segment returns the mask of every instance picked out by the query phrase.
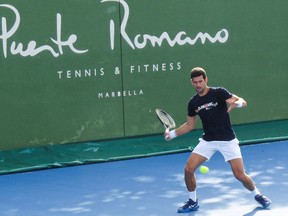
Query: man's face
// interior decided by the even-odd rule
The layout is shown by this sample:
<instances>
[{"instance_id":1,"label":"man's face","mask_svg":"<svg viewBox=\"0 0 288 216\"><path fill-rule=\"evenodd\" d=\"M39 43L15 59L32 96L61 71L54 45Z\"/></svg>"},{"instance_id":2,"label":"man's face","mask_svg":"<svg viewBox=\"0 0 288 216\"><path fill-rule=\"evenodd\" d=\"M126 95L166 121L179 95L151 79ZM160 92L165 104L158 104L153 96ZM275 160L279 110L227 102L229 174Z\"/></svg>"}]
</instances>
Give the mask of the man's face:
<instances>
[{"instance_id":1,"label":"man's face","mask_svg":"<svg viewBox=\"0 0 288 216\"><path fill-rule=\"evenodd\" d=\"M192 84L199 95L202 95L206 93L207 85L208 80L206 76L206 79L203 78L203 76L197 76L199 77L195 77L191 80Z\"/></svg>"}]
</instances>

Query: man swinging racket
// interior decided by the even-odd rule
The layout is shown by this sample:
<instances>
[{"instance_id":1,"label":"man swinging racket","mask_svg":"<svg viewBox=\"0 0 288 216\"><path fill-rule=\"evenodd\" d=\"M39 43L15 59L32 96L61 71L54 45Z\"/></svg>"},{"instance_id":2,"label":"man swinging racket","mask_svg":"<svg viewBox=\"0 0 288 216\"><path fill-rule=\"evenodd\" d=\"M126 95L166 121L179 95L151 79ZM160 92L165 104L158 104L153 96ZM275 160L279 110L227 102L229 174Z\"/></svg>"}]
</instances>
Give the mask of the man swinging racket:
<instances>
[{"instance_id":1,"label":"man swinging racket","mask_svg":"<svg viewBox=\"0 0 288 216\"><path fill-rule=\"evenodd\" d=\"M256 187L251 177L245 173L244 168L243 161L238 141L232 128L229 115L229 112L235 108L247 107L247 103L244 99L232 94L224 88L220 87L211 87L207 86L208 78L204 69L199 67L197 67L191 70L191 82L197 93L194 97L191 98L188 104L188 114L186 123L174 130L170 131L167 130L164 135L166 140L170 140L176 137L187 133L194 129L197 115L201 118L204 133L200 141L191 154L186 164L184 173L186 186L189 193L189 199L183 206L178 209L178 213L185 213L197 210L199 207L196 191L196 183L195 172L201 164L212 157L214 153L218 151L223 155L226 162L229 162L233 173L236 179L242 183L244 187L253 193L256 201L266 208L270 205L271 201L266 196L262 195Z\"/></svg>"}]
</instances>

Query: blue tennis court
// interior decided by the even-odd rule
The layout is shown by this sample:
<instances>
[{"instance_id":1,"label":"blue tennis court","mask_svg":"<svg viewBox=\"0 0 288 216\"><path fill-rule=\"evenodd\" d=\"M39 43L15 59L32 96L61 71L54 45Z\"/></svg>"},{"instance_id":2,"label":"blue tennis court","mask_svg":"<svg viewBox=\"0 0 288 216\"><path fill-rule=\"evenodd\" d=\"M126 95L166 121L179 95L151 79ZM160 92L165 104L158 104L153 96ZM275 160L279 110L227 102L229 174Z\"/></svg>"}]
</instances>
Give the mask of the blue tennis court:
<instances>
[{"instance_id":1,"label":"blue tennis court","mask_svg":"<svg viewBox=\"0 0 288 216\"><path fill-rule=\"evenodd\" d=\"M130 216L163 216L186 215L177 213L177 208L188 199L183 179L183 168L189 154L188 152L169 155L119 161L45 170L4 175L0 177L1 189L1 198L0 215L5 216L66 216L70 215L97 216L112 216L117 215ZM270 209L262 209L254 200L253 195L246 191L238 181L232 175L229 164L225 163L221 155L217 153L206 165L210 168L210 172L206 174L198 174L198 194L200 209L188 215L207 216L217 215L250 216L276 216L287 215L288 209L286 201L288 189L287 155L288 145L287 140L277 142L243 146L241 147L247 173L252 176L260 191L271 199L272 203Z\"/></svg>"}]
</instances>

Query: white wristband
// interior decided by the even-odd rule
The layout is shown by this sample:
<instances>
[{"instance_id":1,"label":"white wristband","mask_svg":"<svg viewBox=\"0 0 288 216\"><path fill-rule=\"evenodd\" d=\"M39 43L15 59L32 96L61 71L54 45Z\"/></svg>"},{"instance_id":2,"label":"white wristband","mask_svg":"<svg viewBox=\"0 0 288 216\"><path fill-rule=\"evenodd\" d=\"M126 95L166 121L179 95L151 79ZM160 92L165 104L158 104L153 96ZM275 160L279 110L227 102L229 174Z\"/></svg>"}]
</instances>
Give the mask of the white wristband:
<instances>
[{"instance_id":1,"label":"white wristband","mask_svg":"<svg viewBox=\"0 0 288 216\"><path fill-rule=\"evenodd\" d=\"M171 138L172 139L177 137L176 130L173 130L169 132L169 134Z\"/></svg>"},{"instance_id":2,"label":"white wristband","mask_svg":"<svg viewBox=\"0 0 288 216\"><path fill-rule=\"evenodd\" d=\"M235 104L237 108L241 108L243 105L243 101L240 99L235 102L233 103Z\"/></svg>"},{"instance_id":3,"label":"white wristband","mask_svg":"<svg viewBox=\"0 0 288 216\"><path fill-rule=\"evenodd\" d=\"M173 130L169 132L169 135L170 139L175 139L173 138L177 137L176 131L174 130Z\"/></svg>"}]
</instances>

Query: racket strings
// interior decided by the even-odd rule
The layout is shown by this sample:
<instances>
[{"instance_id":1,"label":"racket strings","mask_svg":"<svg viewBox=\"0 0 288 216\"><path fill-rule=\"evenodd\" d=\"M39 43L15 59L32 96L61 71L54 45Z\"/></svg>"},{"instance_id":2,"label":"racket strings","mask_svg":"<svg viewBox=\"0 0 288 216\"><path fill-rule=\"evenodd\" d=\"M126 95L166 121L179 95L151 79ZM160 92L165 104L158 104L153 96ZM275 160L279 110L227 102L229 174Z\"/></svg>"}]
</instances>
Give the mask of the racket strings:
<instances>
[{"instance_id":1,"label":"racket strings","mask_svg":"<svg viewBox=\"0 0 288 216\"><path fill-rule=\"evenodd\" d=\"M171 118L173 117L171 117L165 113L161 112L156 113L158 114L158 116L163 123L169 127L175 127L175 123L173 119Z\"/></svg>"},{"instance_id":2,"label":"racket strings","mask_svg":"<svg viewBox=\"0 0 288 216\"><path fill-rule=\"evenodd\" d=\"M173 122L168 116L160 114L162 115L160 117L163 122L169 125L173 123Z\"/></svg>"}]
</instances>

